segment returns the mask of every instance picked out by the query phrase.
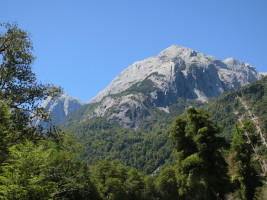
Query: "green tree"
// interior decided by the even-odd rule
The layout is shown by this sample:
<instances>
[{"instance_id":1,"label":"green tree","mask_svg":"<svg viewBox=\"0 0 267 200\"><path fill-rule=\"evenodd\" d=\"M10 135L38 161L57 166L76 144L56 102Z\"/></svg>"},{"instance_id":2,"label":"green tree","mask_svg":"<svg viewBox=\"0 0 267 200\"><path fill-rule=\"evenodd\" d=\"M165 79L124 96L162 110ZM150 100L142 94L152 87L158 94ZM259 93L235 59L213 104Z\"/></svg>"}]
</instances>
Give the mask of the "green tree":
<instances>
[{"instance_id":1,"label":"green tree","mask_svg":"<svg viewBox=\"0 0 267 200\"><path fill-rule=\"evenodd\" d=\"M0 177L0 195L1 199L14 200L26 200L51 199L52 195L56 190L56 184L51 181L47 180L45 175L45 171L48 165L47 161L49 157L50 153L50 149L46 149L45 145L36 145L32 142L28 141L27 142L15 145L10 148L10 158L6 164L2 168L2 173Z\"/></svg>"},{"instance_id":2,"label":"green tree","mask_svg":"<svg viewBox=\"0 0 267 200\"><path fill-rule=\"evenodd\" d=\"M11 115L10 108L5 102L0 100L0 164L2 164L6 159L8 155L8 149L10 145L10 140L12 136L12 133L16 132L12 129L11 124L12 121L10 117Z\"/></svg>"},{"instance_id":3,"label":"green tree","mask_svg":"<svg viewBox=\"0 0 267 200\"><path fill-rule=\"evenodd\" d=\"M186 118L179 117L175 119L170 129L170 137L176 148L176 163L175 167L178 192L181 199L201 199L205 200L214 199L224 199L225 194L228 192L229 178L227 175L227 165L220 151L220 150L225 144L225 140L215 135L221 132L221 128L213 124L208 114L200 110L191 107L187 109Z\"/></svg>"},{"instance_id":4,"label":"green tree","mask_svg":"<svg viewBox=\"0 0 267 200\"><path fill-rule=\"evenodd\" d=\"M86 162L80 159L80 156L82 152L82 146L78 143L71 137L70 133L65 133L67 134L62 135L60 140L56 143L52 141L50 146L52 150L47 161L47 166L45 171L47 180L51 181L56 184L57 189L53 194L53 199L69 199L73 200L94 199L94 200L99 198L95 188L91 181L89 170L89 168Z\"/></svg>"},{"instance_id":5,"label":"green tree","mask_svg":"<svg viewBox=\"0 0 267 200\"><path fill-rule=\"evenodd\" d=\"M34 129L30 130L29 125L34 117L39 117L43 119L47 119L47 114L43 108L39 108L39 102L47 97L56 95L61 90L50 84L42 84L37 81L36 76L32 71L32 64L35 58L32 53L33 49L29 34L21 29L15 24L6 23L4 24L0 24L0 100L6 100L6 101L12 110L13 126L16 127L20 134L13 138L13 140L17 140L26 135L29 138L33 137Z\"/></svg>"},{"instance_id":6,"label":"green tree","mask_svg":"<svg viewBox=\"0 0 267 200\"><path fill-rule=\"evenodd\" d=\"M145 187L143 191L142 198L140 199L149 200L158 200L160 199L160 195L158 191L157 190L155 183L155 179L152 175L148 175L144 177L144 179Z\"/></svg>"},{"instance_id":7,"label":"green tree","mask_svg":"<svg viewBox=\"0 0 267 200\"><path fill-rule=\"evenodd\" d=\"M163 200L174 200L178 198L178 191L177 182L175 176L175 169L172 167L168 167L170 168L166 168L161 171L156 181L156 187L161 196Z\"/></svg>"},{"instance_id":8,"label":"green tree","mask_svg":"<svg viewBox=\"0 0 267 200\"><path fill-rule=\"evenodd\" d=\"M80 145L75 142L68 134L62 138L61 144L58 144L52 141L43 140L36 143L29 141L15 145L9 148L10 153L10 157L2 167L1 170L2 172L0 176L0 199L13 200L28 200L63 199L77 200L90 199L95 200L99 199L95 188L91 181L90 176L89 169L86 163L79 158L80 154Z\"/></svg>"},{"instance_id":9,"label":"green tree","mask_svg":"<svg viewBox=\"0 0 267 200\"><path fill-rule=\"evenodd\" d=\"M116 161L108 162L110 161L99 161L96 165L92 166L91 171L92 169L92 174L93 180L96 185L97 189L100 194L102 199L113 200L124 200L126 196L127 195L125 182L127 178L127 171L125 167Z\"/></svg>"},{"instance_id":10,"label":"green tree","mask_svg":"<svg viewBox=\"0 0 267 200\"><path fill-rule=\"evenodd\" d=\"M132 200L141 199L143 190L145 187L145 185L143 177L140 172L139 173L136 169L132 169L127 172L127 178L125 184L126 185L127 197L128 200Z\"/></svg>"},{"instance_id":11,"label":"green tree","mask_svg":"<svg viewBox=\"0 0 267 200\"><path fill-rule=\"evenodd\" d=\"M237 124L233 135L233 139L231 145L231 151L233 156L232 159L232 168L233 172L232 177L232 181L234 184L238 198L244 200L250 200L254 199L256 188L262 186L262 181L257 171L254 159L254 155L253 146L256 146L257 142L258 142L257 137L253 134L255 130L254 126L249 122L245 122L243 127L241 129L240 124ZM249 142L248 137L250 137Z\"/></svg>"}]
</instances>

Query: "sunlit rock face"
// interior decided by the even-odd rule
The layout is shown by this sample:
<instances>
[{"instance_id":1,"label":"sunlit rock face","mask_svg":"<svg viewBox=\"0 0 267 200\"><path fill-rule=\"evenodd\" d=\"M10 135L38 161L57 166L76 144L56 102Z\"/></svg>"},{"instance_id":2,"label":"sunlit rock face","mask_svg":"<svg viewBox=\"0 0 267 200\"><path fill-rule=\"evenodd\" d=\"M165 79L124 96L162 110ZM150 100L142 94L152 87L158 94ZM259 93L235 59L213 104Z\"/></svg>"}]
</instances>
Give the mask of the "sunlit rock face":
<instances>
[{"instance_id":1,"label":"sunlit rock face","mask_svg":"<svg viewBox=\"0 0 267 200\"><path fill-rule=\"evenodd\" d=\"M48 97L41 105L41 106L50 112L50 116L51 120L49 123L50 124L56 125L58 124L66 118L69 114L78 110L79 110L84 103L74 97L72 97L66 94L63 94L59 96L52 99L53 98ZM37 120L35 123L35 125L41 125L46 126L47 124L41 121Z\"/></svg>"},{"instance_id":2,"label":"sunlit rock face","mask_svg":"<svg viewBox=\"0 0 267 200\"><path fill-rule=\"evenodd\" d=\"M146 79L148 79L152 81L158 89L158 91L153 97L161 99L167 104L177 97L184 96L182 97L197 99L204 101L211 97L217 97L224 91L235 89L257 80L261 77L254 67L250 65L231 58L222 61L212 56L207 56L202 53L197 52L191 49L175 45L174 45L164 50L155 57L148 58L142 61L135 62L119 74L111 83L107 88L102 91L88 103L100 102L103 97L112 94L117 94L126 90L135 84L140 83ZM158 100L159 103L164 104Z\"/></svg>"},{"instance_id":3,"label":"sunlit rock face","mask_svg":"<svg viewBox=\"0 0 267 200\"><path fill-rule=\"evenodd\" d=\"M153 117L155 110L163 111L169 113L169 106L175 103L179 103L179 98L193 99L205 102L210 98L215 98L220 96L223 92L236 89L261 78L263 74L258 73L254 67L249 64L244 63L233 58L229 58L223 61L212 56L208 56L194 50L184 47L174 45L159 53L157 56L133 63L123 71L102 91L95 97L86 104L90 106L80 107L84 104L77 99L64 95L53 101L49 100L43 103L43 107L49 110L52 114L53 122L58 123L65 119L71 112L81 108L83 110L70 119L78 122L88 120L97 117L105 117L107 120L114 121L124 127L131 128L138 128L143 123Z\"/></svg>"},{"instance_id":4,"label":"sunlit rock face","mask_svg":"<svg viewBox=\"0 0 267 200\"><path fill-rule=\"evenodd\" d=\"M212 56L208 56L188 48L174 45L159 53L156 57L152 57L132 64L119 74L111 83L111 84L90 101L89 104L97 104L96 108L85 117L88 119L98 116L104 116L109 120L113 120L126 127L135 128L146 118L151 117L151 105L160 110L167 112L170 105L177 102L180 97L191 99L196 99L204 102L213 97L219 97L223 92L236 89L261 78L263 75L258 73L254 67L249 64L244 63L235 59L231 58L222 61Z\"/></svg>"}]
</instances>

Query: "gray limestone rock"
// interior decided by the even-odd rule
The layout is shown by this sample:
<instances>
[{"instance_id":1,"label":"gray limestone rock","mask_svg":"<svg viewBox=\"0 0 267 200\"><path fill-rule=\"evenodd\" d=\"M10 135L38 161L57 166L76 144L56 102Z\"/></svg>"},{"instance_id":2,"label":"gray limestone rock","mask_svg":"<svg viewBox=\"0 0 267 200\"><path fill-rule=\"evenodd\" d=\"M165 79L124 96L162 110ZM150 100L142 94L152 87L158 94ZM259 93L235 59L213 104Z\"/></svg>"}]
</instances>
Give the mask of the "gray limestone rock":
<instances>
[{"instance_id":1,"label":"gray limestone rock","mask_svg":"<svg viewBox=\"0 0 267 200\"><path fill-rule=\"evenodd\" d=\"M123 71L112 81L110 85L93 98L89 103L98 103L99 105L94 111L94 116L104 116L109 120L114 120L125 127L132 128L137 128L144 118L149 118L151 114L147 105L148 103L160 110L167 112L170 104L177 103L179 97L191 99L196 99L204 102L213 97L219 97L223 92L236 89L259 79L264 75L259 74L253 66L231 58L222 61L212 56L208 56L188 48L174 45L160 52L156 57L152 57L141 61L135 62ZM137 100L133 101L129 94L133 95ZM146 83L150 89L149 93L143 91L147 91ZM91 119L93 116L86 116ZM135 116L130 119L129 116ZM125 91L127 95L124 95Z\"/></svg>"},{"instance_id":2,"label":"gray limestone rock","mask_svg":"<svg viewBox=\"0 0 267 200\"><path fill-rule=\"evenodd\" d=\"M142 61L135 62L119 74L111 83L111 84L102 91L88 103L95 106L89 106L87 112L80 112L84 114L78 118L81 122L96 117L104 117L108 120L115 121L125 127L132 128L136 128L143 123L153 115L150 109L157 109L168 113L170 104L177 103L179 98L195 99L204 102L213 97L219 97L223 92L239 88L260 79L264 74L259 74L252 65L230 58L222 61L212 56L208 56L188 48L174 45L159 53L157 56L146 59ZM42 106L51 111L54 123L58 123L65 119L70 112L77 110L83 105L80 101L67 95L64 95L53 101L49 100L44 102Z\"/></svg>"},{"instance_id":3,"label":"gray limestone rock","mask_svg":"<svg viewBox=\"0 0 267 200\"><path fill-rule=\"evenodd\" d=\"M53 99L49 97L41 104L41 106L50 112L50 116L51 120L49 123L56 125L63 121L69 114L81 108L84 103L74 97L72 97L66 94L63 94L58 97L53 98ZM35 125L43 125L43 126L47 125L47 124L39 120L36 120L34 124Z\"/></svg>"},{"instance_id":4,"label":"gray limestone rock","mask_svg":"<svg viewBox=\"0 0 267 200\"><path fill-rule=\"evenodd\" d=\"M152 57L132 64L122 72L113 80L109 86L92 99L89 103L99 102L104 97L111 94L117 94L126 90L136 83L139 83L148 78L154 82L161 92L176 97L183 96L188 98L197 99L204 101L211 97L218 97L222 92L238 88L254 81L258 80L261 76L254 67L250 65L231 58L222 61L212 56L207 56L202 53L197 52L191 49L175 45L174 45L159 53L157 57Z\"/></svg>"}]
</instances>

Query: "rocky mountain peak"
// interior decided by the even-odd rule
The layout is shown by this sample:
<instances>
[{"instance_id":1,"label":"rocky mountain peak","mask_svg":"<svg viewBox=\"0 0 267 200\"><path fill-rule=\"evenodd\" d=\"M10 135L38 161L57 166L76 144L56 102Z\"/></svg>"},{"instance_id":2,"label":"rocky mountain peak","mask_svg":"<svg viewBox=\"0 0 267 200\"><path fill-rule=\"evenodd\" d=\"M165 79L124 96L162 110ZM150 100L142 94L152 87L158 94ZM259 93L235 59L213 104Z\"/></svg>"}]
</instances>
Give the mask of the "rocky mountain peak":
<instances>
[{"instance_id":1,"label":"rocky mountain peak","mask_svg":"<svg viewBox=\"0 0 267 200\"><path fill-rule=\"evenodd\" d=\"M181 87L190 87L193 95L186 95L181 91L178 95L205 100L210 97L217 97L224 91L237 88L259 79L261 77L253 66L231 58L222 61L212 56L207 56L192 49L176 45L174 45L159 53L157 56L133 63L116 77L107 88L102 91L88 103L93 103L101 101L103 97L112 94L117 94L128 89L129 88L134 85L140 83L146 79L151 80L159 89L165 93L168 92L177 93L177 90L181 90ZM185 86L183 79L187 79L189 82ZM198 86L205 84L205 88L201 88ZM180 85L176 84L181 81Z\"/></svg>"},{"instance_id":2,"label":"rocky mountain peak","mask_svg":"<svg viewBox=\"0 0 267 200\"><path fill-rule=\"evenodd\" d=\"M81 108L84 104L83 102L82 102L78 99L67 94L64 93L56 97L53 98L49 97L41 104L41 106L50 112L50 116L52 120L50 123L55 124L57 124L64 120L69 114ZM38 120L35 122L33 123L36 125L45 125L45 123Z\"/></svg>"},{"instance_id":3,"label":"rocky mountain peak","mask_svg":"<svg viewBox=\"0 0 267 200\"><path fill-rule=\"evenodd\" d=\"M173 45L171 46L159 53L157 57L167 57L171 59L178 58L176 57L185 58L196 56L197 56L198 52L197 52L192 49L176 45Z\"/></svg>"},{"instance_id":4,"label":"rocky mountain peak","mask_svg":"<svg viewBox=\"0 0 267 200\"><path fill-rule=\"evenodd\" d=\"M121 125L125 127L136 128L147 118L151 117L152 113L150 111L152 107L165 112L169 112L169 106L178 102L180 98L199 100L204 102L213 97L219 97L223 92L235 89L260 79L262 75L258 73L252 65L239 61L233 58L229 58L223 61L212 56L208 56L192 49L176 45L174 45L159 53L157 56L148 58L142 61L135 62L123 71L113 80L109 86L102 91L88 103L97 103L96 108L88 113L86 117L88 119L95 117L105 117L109 120L116 121Z\"/></svg>"},{"instance_id":5,"label":"rocky mountain peak","mask_svg":"<svg viewBox=\"0 0 267 200\"><path fill-rule=\"evenodd\" d=\"M261 78L263 75L259 74L252 65L230 58L222 61L212 56L208 56L192 49L176 45L174 45L160 52L157 56L148 58L142 61L135 62L123 71L102 91L88 103L89 105L82 107L82 116L78 117L78 121L85 121L92 118L99 117L103 117L108 120L118 122L121 126L129 128L136 128L143 124L148 119L153 118L153 113L160 111L168 113L171 105L176 104L182 99L197 100L205 102L210 98L219 97L223 92L236 89ZM51 110L52 116L58 116L54 118L59 121L65 118L72 111L80 108L82 104L80 101L67 95L63 95L54 101L44 102L43 107Z\"/></svg>"},{"instance_id":6,"label":"rocky mountain peak","mask_svg":"<svg viewBox=\"0 0 267 200\"><path fill-rule=\"evenodd\" d=\"M65 93L64 93L59 96L52 99L53 98L49 97L41 104L41 107L43 107L50 111L54 110L54 108L60 105L63 109L64 113L64 115L68 115L71 112L75 111L77 106L78 108L79 106L84 104L84 103L80 101L80 100Z\"/></svg>"},{"instance_id":7,"label":"rocky mountain peak","mask_svg":"<svg viewBox=\"0 0 267 200\"><path fill-rule=\"evenodd\" d=\"M248 71L252 71L256 73L257 73L257 72L256 68L251 65L247 63L242 62L233 58L229 58L227 59L226 59L222 62L224 63L228 66L230 70L242 72Z\"/></svg>"}]
</instances>

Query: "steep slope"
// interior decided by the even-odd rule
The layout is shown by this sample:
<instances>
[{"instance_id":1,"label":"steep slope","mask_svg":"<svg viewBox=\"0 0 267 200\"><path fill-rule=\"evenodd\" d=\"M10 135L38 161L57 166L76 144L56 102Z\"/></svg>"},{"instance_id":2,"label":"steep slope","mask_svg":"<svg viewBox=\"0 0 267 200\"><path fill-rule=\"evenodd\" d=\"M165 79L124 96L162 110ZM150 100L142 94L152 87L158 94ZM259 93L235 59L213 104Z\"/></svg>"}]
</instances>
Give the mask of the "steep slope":
<instances>
[{"instance_id":1,"label":"steep slope","mask_svg":"<svg viewBox=\"0 0 267 200\"><path fill-rule=\"evenodd\" d=\"M250 65L231 58L221 61L211 56L206 56L202 53L197 52L191 49L175 45L174 45L161 52L158 56L146 59L142 61L136 62L130 66L117 76L108 87L101 92L89 102L92 103L101 101L106 96L112 94L117 94L126 90L135 84L139 84L146 79L151 80L154 84L163 94L167 95L166 99L171 95L176 97L179 96L203 100L210 97L218 97L222 92L240 87L259 79L260 75L256 71L254 67Z\"/></svg>"},{"instance_id":2,"label":"steep slope","mask_svg":"<svg viewBox=\"0 0 267 200\"><path fill-rule=\"evenodd\" d=\"M223 94L220 98L211 100L205 108L208 112L212 114L212 119L223 127L224 127L223 136L230 140L232 136L232 132L235 123L241 116L243 120L255 120L256 123L259 124L261 130L267 137L267 76L260 80L234 91L228 92Z\"/></svg>"},{"instance_id":3,"label":"steep slope","mask_svg":"<svg viewBox=\"0 0 267 200\"><path fill-rule=\"evenodd\" d=\"M134 167L146 173L151 173L156 170L159 166L163 165L170 156L173 147L168 138L168 128L175 116L182 114L185 109L190 106L200 107L200 106L204 105L196 100L189 100L184 98L178 101L182 103L170 105L170 113L168 113L161 111L154 112L154 118L136 130L120 127L117 122L107 121L105 118L97 117L80 122L76 121L68 121L69 118L66 119L64 125L68 127L79 141L84 144L85 150L85 159L90 163L96 160L119 160L126 165ZM84 109L80 109L80 110L70 115L72 115L81 116ZM91 104L87 105L88 109L92 109Z\"/></svg>"},{"instance_id":4,"label":"steep slope","mask_svg":"<svg viewBox=\"0 0 267 200\"><path fill-rule=\"evenodd\" d=\"M146 173L152 173L160 166L166 164L170 159L171 152L173 147L168 138L169 133L168 128L175 116L182 114L185 108L191 105L198 107L204 105L195 100L190 100L183 98L178 103L170 105L170 114L160 110L154 119L138 129L134 130L123 128L116 123L108 121L104 118L95 118L78 123L76 122L71 125L70 128L78 139L85 145L85 158L90 162L97 160L113 160L117 159L128 166L134 167ZM236 90L227 92L220 97L216 99L209 100L208 104L203 107L211 116L216 123L224 128L222 134L225 137L230 141L232 136L234 125L238 120L237 111L239 116L244 116L244 119L250 119L248 112L237 97L242 98L250 108L252 113L257 117L259 124L266 137L267 125L267 76L260 80ZM81 114L82 109L77 112ZM94 109L92 106L90 109ZM90 105L85 105L89 107Z\"/></svg>"},{"instance_id":5,"label":"steep slope","mask_svg":"<svg viewBox=\"0 0 267 200\"><path fill-rule=\"evenodd\" d=\"M254 67L250 65L231 58L221 61L212 56L208 56L185 47L174 45L161 52L158 56L149 58L142 61L136 62L126 69L114 79L110 85L89 102L91 106L81 108L86 110L82 111L83 115L79 117L78 121L85 121L97 117L103 117L110 121L115 121L124 127L136 129L151 120L158 111L170 112L169 106L176 103L182 98L198 100L204 102L213 97L219 97L223 92L236 89L259 79L264 76L258 73Z\"/></svg>"},{"instance_id":6,"label":"steep slope","mask_svg":"<svg viewBox=\"0 0 267 200\"><path fill-rule=\"evenodd\" d=\"M62 124L63 127L71 129L79 141L83 142L86 151L84 155L89 162L102 159L111 160L117 159L122 161L125 165L134 167L147 173L151 173L169 160L172 146L168 140L168 128L173 118L178 115L183 113L184 109L189 106L199 107L209 103L205 108L217 123L225 128L222 135L230 141L233 127L238 118L235 114L237 110L241 115L245 111L240 102L236 101L237 94L242 94L246 102L251 106L253 105L258 111L254 113L261 119L261 127L266 126L266 109L261 105L266 105L266 77L259 81L255 81L264 76L257 73L254 67L231 58L221 61L213 57L202 54L186 48L173 46L171 51L161 52L159 57L147 59L157 60L155 63L150 63L150 68L145 65L141 65L144 69L138 70L134 65L127 68L128 78L120 78L126 76L124 72L116 78L108 88L101 93L89 103L84 105L77 111L72 113L66 118ZM223 91L227 91L223 96L213 100L208 98L220 96ZM128 72L132 68L138 71L135 74L134 70ZM233 90L242 86L244 87L237 90ZM138 63L146 63L147 60ZM168 61L172 59L176 62ZM145 69L149 71L144 73ZM180 57L176 57L178 53ZM117 82L121 84L114 84Z\"/></svg>"},{"instance_id":7,"label":"steep slope","mask_svg":"<svg viewBox=\"0 0 267 200\"><path fill-rule=\"evenodd\" d=\"M78 110L84 105L84 103L74 97L72 97L66 94L61 94L61 95L55 98L51 99L50 97L45 100L41 105L41 106L50 112L50 116L51 120L49 123L56 125L63 121L69 114ZM43 125L47 124L45 122L37 121L36 120L35 125Z\"/></svg>"}]
</instances>

